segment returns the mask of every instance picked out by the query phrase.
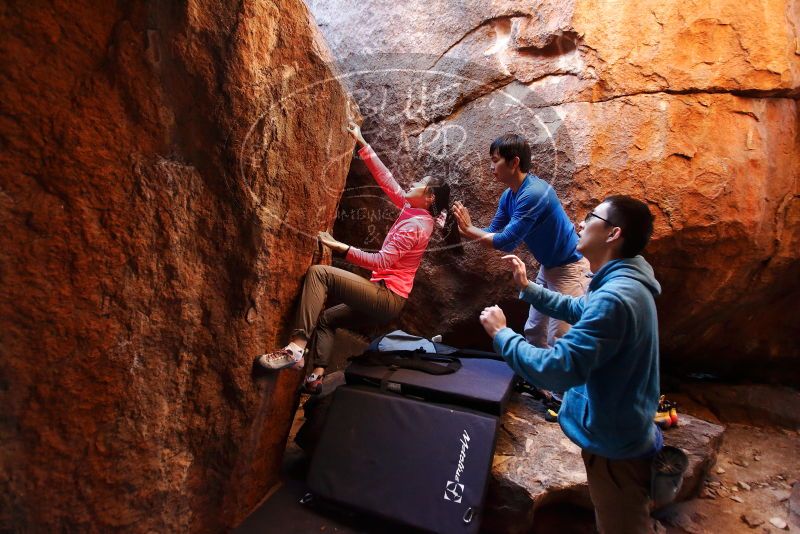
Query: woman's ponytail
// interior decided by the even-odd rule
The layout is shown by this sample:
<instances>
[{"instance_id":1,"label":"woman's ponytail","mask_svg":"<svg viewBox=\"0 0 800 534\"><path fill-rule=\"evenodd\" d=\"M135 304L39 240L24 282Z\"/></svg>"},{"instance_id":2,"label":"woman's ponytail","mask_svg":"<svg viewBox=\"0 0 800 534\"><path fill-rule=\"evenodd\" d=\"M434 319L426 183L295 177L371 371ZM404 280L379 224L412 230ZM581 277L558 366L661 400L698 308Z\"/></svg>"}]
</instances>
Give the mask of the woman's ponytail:
<instances>
[{"instance_id":1,"label":"woman's ponytail","mask_svg":"<svg viewBox=\"0 0 800 534\"><path fill-rule=\"evenodd\" d=\"M428 184L433 190L435 198L434 202L431 206L430 211L435 218L435 225L442 233L444 242L446 246L455 246L459 251L463 251L463 247L461 247L461 237L457 226L455 217L451 210L448 209L450 202L450 186L444 180L436 178L431 178Z\"/></svg>"}]
</instances>

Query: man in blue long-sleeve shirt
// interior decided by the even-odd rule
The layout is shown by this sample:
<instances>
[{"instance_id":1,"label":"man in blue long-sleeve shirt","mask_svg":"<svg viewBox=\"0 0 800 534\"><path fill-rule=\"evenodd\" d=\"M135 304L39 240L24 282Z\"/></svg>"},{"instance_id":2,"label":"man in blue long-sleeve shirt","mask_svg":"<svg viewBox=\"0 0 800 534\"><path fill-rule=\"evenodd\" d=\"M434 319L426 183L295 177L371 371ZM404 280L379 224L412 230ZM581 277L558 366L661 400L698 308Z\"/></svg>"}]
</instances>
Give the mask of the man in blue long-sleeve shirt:
<instances>
[{"instance_id":1,"label":"man in blue long-sleeve shirt","mask_svg":"<svg viewBox=\"0 0 800 534\"><path fill-rule=\"evenodd\" d=\"M498 306L487 307L481 314L480 320L489 335L493 337L495 349L516 372L538 387L566 391L558 420L565 434L582 449L590 492L600 533L639 533L652 531L653 523L649 516L650 465L663 440L653 421L659 398L659 359L657 318L654 298L661 292L651 267L640 254L649 240L653 226L651 213L645 204L626 196L611 196L595 208L580 225L579 251L586 257L594 274L587 294L579 298L562 295L528 281L524 263L515 256L504 256L512 265L515 283L521 290L520 297L543 313L573 323L572 328L549 349L536 348L506 326L505 316Z\"/></svg>"},{"instance_id":2,"label":"man in blue long-sleeve shirt","mask_svg":"<svg viewBox=\"0 0 800 534\"><path fill-rule=\"evenodd\" d=\"M473 226L468 210L459 202L454 203L453 211L463 238L475 240L489 247L510 253L524 242L541 266L536 281L544 287L568 295L579 296L584 294L588 285L588 264L576 248L578 241L574 226L567 216L554 190L548 183L531 173L531 149L526 139L520 135L508 134L497 138L490 146L491 168L495 179L508 187L501 195L496 213L488 228L482 229ZM531 307L524 331L527 341L539 347L549 347L569 330L568 322L553 319Z\"/></svg>"}]
</instances>

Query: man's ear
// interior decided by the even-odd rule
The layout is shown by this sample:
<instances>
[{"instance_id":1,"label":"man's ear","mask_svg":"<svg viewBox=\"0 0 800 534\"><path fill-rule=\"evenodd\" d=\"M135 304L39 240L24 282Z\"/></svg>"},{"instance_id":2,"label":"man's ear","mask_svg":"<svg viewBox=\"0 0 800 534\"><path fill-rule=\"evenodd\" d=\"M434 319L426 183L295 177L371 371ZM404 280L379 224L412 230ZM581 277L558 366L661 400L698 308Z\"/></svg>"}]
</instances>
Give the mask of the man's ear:
<instances>
[{"instance_id":1,"label":"man's ear","mask_svg":"<svg viewBox=\"0 0 800 534\"><path fill-rule=\"evenodd\" d=\"M515 156L513 160L512 161L512 170L517 171L519 170L520 159L519 156Z\"/></svg>"},{"instance_id":2,"label":"man's ear","mask_svg":"<svg viewBox=\"0 0 800 534\"><path fill-rule=\"evenodd\" d=\"M620 227L612 227L611 231L608 236L607 241L609 243L614 241L619 240L622 238L622 231Z\"/></svg>"}]
</instances>

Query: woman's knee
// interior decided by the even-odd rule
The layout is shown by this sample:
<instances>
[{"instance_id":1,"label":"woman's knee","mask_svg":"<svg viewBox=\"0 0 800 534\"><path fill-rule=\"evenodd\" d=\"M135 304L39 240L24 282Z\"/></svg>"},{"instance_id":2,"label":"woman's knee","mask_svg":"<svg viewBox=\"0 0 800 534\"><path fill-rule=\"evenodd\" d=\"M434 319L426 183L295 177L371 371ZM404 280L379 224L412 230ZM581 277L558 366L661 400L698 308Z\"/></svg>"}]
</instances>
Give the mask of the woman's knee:
<instances>
[{"instance_id":1,"label":"woman's knee","mask_svg":"<svg viewBox=\"0 0 800 534\"><path fill-rule=\"evenodd\" d=\"M311 276L321 278L326 276L328 272L329 266L316 264L309 267L307 271L307 276Z\"/></svg>"},{"instance_id":2,"label":"woman's knee","mask_svg":"<svg viewBox=\"0 0 800 534\"><path fill-rule=\"evenodd\" d=\"M317 328L325 330L335 329L341 320L341 311L336 309L336 307L332 307L324 310L318 317Z\"/></svg>"}]
</instances>

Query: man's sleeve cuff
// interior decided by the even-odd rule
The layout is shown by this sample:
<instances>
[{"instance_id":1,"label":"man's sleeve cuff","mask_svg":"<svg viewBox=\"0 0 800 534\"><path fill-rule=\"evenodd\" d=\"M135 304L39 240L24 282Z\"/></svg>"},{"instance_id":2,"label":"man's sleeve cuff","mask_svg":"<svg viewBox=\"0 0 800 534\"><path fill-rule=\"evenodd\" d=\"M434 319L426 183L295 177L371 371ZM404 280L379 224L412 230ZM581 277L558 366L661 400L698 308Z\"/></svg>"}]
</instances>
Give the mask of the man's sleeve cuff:
<instances>
[{"instance_id":1,"label":"man's sleeve cuff","mask_svg":"<svg viewBox=\"0 0 800 534\"><path fill-rule=\"evenodd\" d=\"M530 304L534 304L538 301L541 294L541 289L542 289L539 285L529 281L529 284L525 288L520 291L519 295L519 299L524 301Z\"/></svg>"},{"instance_id":2,"label":"man's sleeve cuff","mask_svg":"<svg viewBox=\"0 0 800 534\"><path fill-rule=\"evenodd\" d=\"M493 346L496 353L501 356L505 357L501 352L501 348L510 337L517 335L512 329L508 327L504 327L495 334L493 341Z\"/></svg>"},{"instance_id":3,"label":"man's sleeve cuff","mask_svg":"<svg viewBox=\"0 0 800 534\"><path fill-rule=\"evenodd\" d=\"M359 156L362 160L371 158L371 151L372 153L371 146L367 144L357 150L357 152Z\"/></svg>"}]
</instances>

